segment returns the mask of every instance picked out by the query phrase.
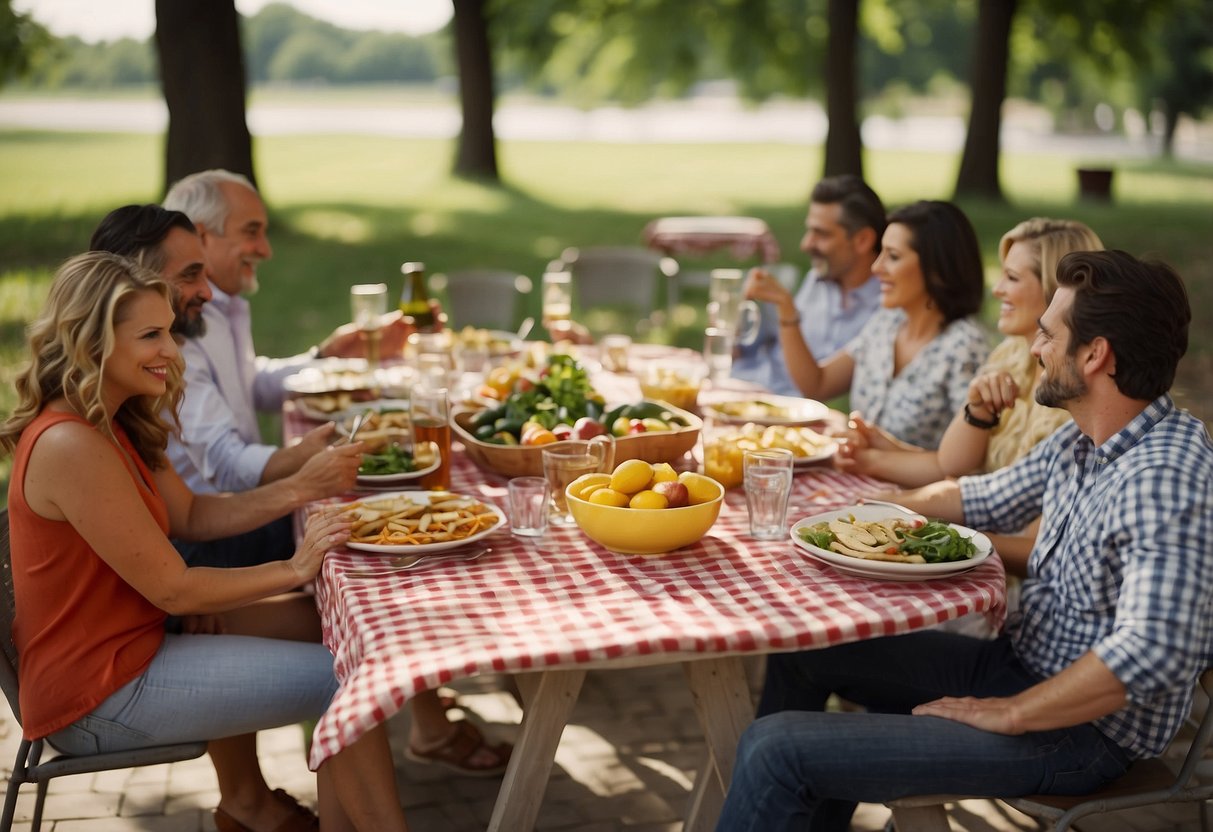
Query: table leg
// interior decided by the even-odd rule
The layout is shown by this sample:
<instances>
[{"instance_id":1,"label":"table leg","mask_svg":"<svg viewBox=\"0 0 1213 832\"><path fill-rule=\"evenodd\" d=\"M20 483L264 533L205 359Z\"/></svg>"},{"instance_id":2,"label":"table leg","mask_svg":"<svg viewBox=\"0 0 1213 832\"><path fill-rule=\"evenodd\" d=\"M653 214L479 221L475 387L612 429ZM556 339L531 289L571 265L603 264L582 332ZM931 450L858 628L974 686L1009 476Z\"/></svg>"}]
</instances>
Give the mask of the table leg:
<instances>
[{"instance_id":1,"label":"table leg","mask_svg":"<svg viewBox=\"0 0 1213 832\"><path fill-rule=\"evenodd\" d=\"M685 814L685 820L682 832L710 832L715 826L722 808L724 795L719 780L715 774L715 763L711 753L705 753L703 761L699 767Z\"/></svg>"},{"instance_id":2,"label":"table leg","mask_svg":"<svg viewBox=\"0 0 1213 832\"><path fill-rule=\"evenodd\" d=\"M508 765L488 827L489 832L521 832L534 828L545 788L563 730L577 700L585 675L585 670L551 670L529 676L538 676L538 684L519 675L519 685L526 703L520 732Z\"/></svg>"},{"instance_id":3,"label":"table leg","mask_svg":"<svg viewBox=\"0 0 1213 832\"><path fill-rule=\"evenodd\" d=\"M715 771L722 789L726 790L732 776L736 750L741 734L753 720L754 709L741 657L725 657L684 662L684 670L709 751L715 762Z\"/></svg>"}]
</instances>

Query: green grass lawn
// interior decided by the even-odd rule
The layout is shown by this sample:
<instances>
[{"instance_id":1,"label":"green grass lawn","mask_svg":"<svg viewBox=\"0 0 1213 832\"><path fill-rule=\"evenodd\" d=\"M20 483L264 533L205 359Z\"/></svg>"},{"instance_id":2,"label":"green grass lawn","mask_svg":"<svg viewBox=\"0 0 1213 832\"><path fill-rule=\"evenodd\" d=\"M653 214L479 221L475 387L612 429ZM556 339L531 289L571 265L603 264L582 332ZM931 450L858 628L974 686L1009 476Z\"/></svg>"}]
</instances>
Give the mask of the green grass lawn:
<instances>
[{"instance_id":1,"label":"green grass lawn","mask_svg":"<svg viewBox=\"0 0 1213 832\"><path fill-rule=\"evenodd\" d=\"M360 136L284 136L256 140L259 183L270 206L274 258L261 269L262 290L255 300L255 335L260 351L273 355L301 351L348 317L348 285L382 281L399 291L401 261L424 260L431 272L475 266L510 268L535 277L568 245L639 244L645 222L662 215L746 214L766 218L790 261L808 265L797 249L807 195L821 168L820 149L777 144L637 145L502 142L499 149L504 187L487 187L450 177L451 142ZM0 412L12 408L11 378L22 361L22 327L40 306L56 263L85 247L93 227L108 210L122 204L160 199L163 139L159 136L0 131L0 368ZM1010 204L964 203L981 239L989 280L997 273L997 241L1014 223L1037 214L1087 221L1110 247L1166 259L1185 276L1196 312L1192 351L1184 366L1185 401L1207 421L1213 418L1213 258L1213 166L1132 160L1117 163L1112 206L1077 202L1075 168L1082 161L1057 155L1004 155L1002 176ZM891 208L919 198L948 198L959 158L951 154L868 152L868 179ZM702 320L701 296L692 295L673 326L657 336L686 346L699 346ZM731 264L719 258L683 264L695 268Z\"/></svg>"}]
</instances>

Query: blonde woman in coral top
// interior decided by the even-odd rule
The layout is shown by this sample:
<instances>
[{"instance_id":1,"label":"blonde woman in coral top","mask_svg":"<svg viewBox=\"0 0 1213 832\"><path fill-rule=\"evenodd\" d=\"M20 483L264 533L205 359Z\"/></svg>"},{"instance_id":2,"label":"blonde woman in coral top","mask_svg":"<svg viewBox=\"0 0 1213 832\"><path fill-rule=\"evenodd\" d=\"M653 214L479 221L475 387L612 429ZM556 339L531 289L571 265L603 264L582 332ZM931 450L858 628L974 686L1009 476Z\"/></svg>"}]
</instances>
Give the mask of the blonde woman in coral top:
<instances>
[{"instance_id":1,"label":"blonde woman in coral top","mask_svg":"<svg viewBox=\"0 0 1213 832\"><path fill-rule=\"evenodd\" d=\"M303 540L290 559L241 568L187 567L168 539L171 532L244 531L264 521L250 501L227 503L220 518L216 495L194 496L166 460L168 426L160 414L175 411L183 389L178 347L169 331L174 318L168 285L127 258L94 251L67 261L57 272L44 310L28 329L29 365L16 379L18 405L0 427L0 452L14 456L9 493L11 555L16 613L12 629L19 659L23 732L70 753L96 753L203 739L220 746L267 728L319 717L337 689L332 656L322 644L197 631L165 633L165 615L205 617L236 610L304 584L316 575L326 553L348 535L348 518L336 511L319 511L308 520ZM326 831L405 832L385 728L380 724L324 763L318 771L319 815ZM216 813L216 827L226 831L316 829L316 819L296 812L284 818L238 818Z\"/></svg>"},{"instance_id":2,"label":"blonde woman in coral top","mask_svg":"<svg viewBox=\"0 0 1213 832\"><path fill-rule=\"evenodd\" d=\"M1029 352L1036 327L1056 288L1056 267L1061 258L1072 251L1103 250L1102 242L1090 228L1078 221L1035 218L1020 223L1001 238L999 251L1003 272L992 293L1000 302L997 327L1006 337L969 385L966 405L955 414L937 450L926 450L902 443L856 416L836 465L843 469L884 479L906 487L915 487L949 477L995 470L1009 465L1070 419L1065 411L1038 404L1034 394L1040 377L1038 365ZM1022 572L1035 535L1031 528L1027 537L1000 537L997 547L1012 572Z\"/></svg>"}]
</instances>

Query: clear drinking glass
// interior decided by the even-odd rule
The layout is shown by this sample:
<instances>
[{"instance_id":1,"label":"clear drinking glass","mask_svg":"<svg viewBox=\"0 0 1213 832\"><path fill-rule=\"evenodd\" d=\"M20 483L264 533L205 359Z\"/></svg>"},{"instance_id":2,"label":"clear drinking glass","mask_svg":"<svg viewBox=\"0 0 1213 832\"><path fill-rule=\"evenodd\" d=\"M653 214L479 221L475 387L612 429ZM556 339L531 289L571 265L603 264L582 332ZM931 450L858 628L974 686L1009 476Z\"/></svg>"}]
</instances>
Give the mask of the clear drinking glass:
<instances>
[{"instance_id":1,"label":"clear drinking glass","mask_svg":"<svg viewBox=\"0 0 1213 832\"><path fill-rule=\"evenodd\" d=\"M510 479L507 486L509 501L509 520L512 533L519 536L535 537L542 536L546 530L548 519L549 484L545 478L529 476Z\"/></svg>"},{"instance_id":2,"label":"clear drinking glass","mask_svg":"<svg viewBox=\"0 0 1213 832\"><path fill-rule=\"evenodd\" d=\"M709 325L726 329L732 334L737 343L748 346L757 338L760 321L760 311L756 302L744 298L745 275L741 269L714 269L710 272L709 291Z\"/></svg>"},{"instance_id":3,"label":"clear drinking glass","mask_svg":"<svg viewBox=\"0 0 1213 832\"><path fill-rule=\"evenodd\" d=\"M621 373L627 373L629 369L629 355L632 345L632 339L626 334L611 334L603 337L600 342L600 358L604 368L610 372Z\"/></svg>"},{"instance_id":4,"label":"clear drinking glass","mask_svg":"<svg viewBox=\"0 0 1213 832\"><path fill-rule=\"evenodd\" d=\"M557 328L571 319L572 296L572 273L566 270L556 270L550 265L549 270L544 273L542 279L542 323L547 329Z\"/></svg>"},{"instance_id":5,"label":"clear drinking glass","mask_svg":"<svg viewBox=\"0 0 1213 832\"><path fill-rule=\"evenodd\" d=\"M570 525L576 523L568 509L565 488L582 474L611 471L613 466L614 442L611 436L597 436L590 440L568 440L552 445L543 447L541 451L544 473L549 485L552 510L550 522L555 525Z\"/></svg>"},{"instance_id":6,"label":"clear drinking glass","mask_svg":"<svg viewBox=\"0 0 1213 832\"><path fill-rule=\"evenodd\" d=\"M374 368L380 361L379 347L381 336L382 317L388 310L388 286L382 282L375 284L357 284L350 287L351 319L365 341L368 364Z\"/></svg>"},{"instance_id":7,"label":"clear drinking glass","mask_svg":"<svg viewBox=\"0 0 1213 832\"><path fill-rule=\"evenodd\" d=\"M708 365L708 377L714 383L720 383L730 378L733 356L734 342L733 331L727 327L709 326L705 329L704 358Z\"/></svg>"},{"instance_id":8,"label":"clear drinking glass","mask_svg":"<svg viewBox=\"0 0 1213 832\"><path fill-rule=\"evenodd\" d=\"M446 388L415 387L410 393L410 417L414 448L427 441L436 443L440 455L439 466L431 473L421 479L420 484L423 488L434 490L450 490L451 431L448 392Z\"/></svg>"},{"instance_id":9,"label":"clear drinking glass","mask_svg":"<svg viewBox=\"0 0 1213 832\"><path fill-rule=\"evenodd\" d=\"M778 540L787 536L786 517L793 475L793 456L791 451L786 449L746 450L743 460L744 481L751 537L760 540Z\"/></svg>"}]
</instances>

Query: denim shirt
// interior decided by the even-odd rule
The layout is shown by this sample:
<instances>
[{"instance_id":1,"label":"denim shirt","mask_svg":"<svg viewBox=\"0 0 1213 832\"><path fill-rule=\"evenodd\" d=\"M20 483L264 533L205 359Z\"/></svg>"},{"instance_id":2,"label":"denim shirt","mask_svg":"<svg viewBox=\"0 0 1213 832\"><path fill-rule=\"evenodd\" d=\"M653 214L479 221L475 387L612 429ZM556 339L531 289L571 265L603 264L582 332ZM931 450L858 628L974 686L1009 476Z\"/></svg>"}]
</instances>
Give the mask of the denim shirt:
<instances>
[{"instance_id":1,"label":"denim shirt","mask_svg":"<svg viewBox=\"0 0 1213 832\"><path fill-rule=\"evenodd\" d=\"M1020 660L1043 679L1057 674L1090 651L1127 687L1127 705L1093 723L1134 757L1155 756L1165 748L1190 710L1194 680L1213 660L1213 445L1202 422L1178 409L1166 394L1152 402L1122 430L1098 447L1072 423L1065 425L1019 462L996 473L960 479L966 524L998 531L1012 531L1042 511L1041 529L1030 559L1019 611L1008 619L1007 630Z\"/></svg>"}]
</instances>

